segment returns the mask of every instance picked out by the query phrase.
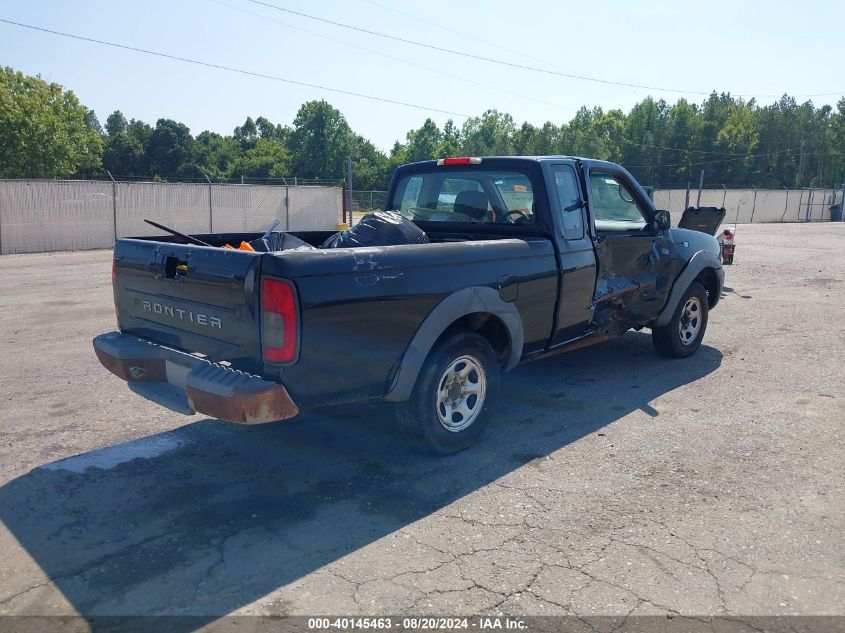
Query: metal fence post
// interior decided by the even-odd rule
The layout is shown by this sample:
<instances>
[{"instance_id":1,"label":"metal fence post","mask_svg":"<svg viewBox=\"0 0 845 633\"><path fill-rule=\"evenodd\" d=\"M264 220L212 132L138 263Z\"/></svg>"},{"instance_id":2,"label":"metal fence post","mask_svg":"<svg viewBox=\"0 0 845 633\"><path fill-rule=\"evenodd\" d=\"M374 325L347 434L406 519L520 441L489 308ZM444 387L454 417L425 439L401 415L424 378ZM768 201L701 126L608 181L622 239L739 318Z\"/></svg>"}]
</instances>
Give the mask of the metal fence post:
<instances>
[{"instance_id":1,"label":"metal fence post","mask_svg":"<svg viewBox=\"0 0 845 633\"><path fill-rule=\"evenodd\" d=\"M780 222L784 222L785 216L788 210L788 203L790 190L786 187L782 186L785 191L786 189L785 204L784 211L780 219Z\"/></svg>"},{"instance_id":2,"label":"metal fence post","mask_svg":"<svg viewBox=\"0 0 845 633\"><path fill-rule=\"evenodd\" d=\"M285 227L285 231L290 231L290 215L289 192L289 187L285 185L285 216L286 220Z\"/></svg>"},{"instance_id":3,"label":"metal fence post","mask_svg":"<svg viewBox=\"0 0 845 633\"><path fill-rule=\"evenodd\" d=\"M697 202L696 207L700 207L700 204L703 186L704 178L705 171L702 169L700 174L700 178L697 198Z\"/></svg>"},{"instance_id":4,"label":"metal fence post","mask_svg":"<svg viewBox=\"0 0 845 633\"><path fill-rule=\"evenodd\" d=\"M845 212L845 181L843 181L842 188L842 199L840 203L842 206L843 212Z\"/></svg>"},{"instance_id":5,"label":"metal fence post","mask_svg":"<svg viewBox=\"0 0 845 633\"><path fill-rule=\"evenodd\" d=\"M208 176L205 175L208 185L208 191L209 213L209 233L213 233L213 217L212 194L212 184Z\"/></svg>"},{"instance_id":6,"label":"metal fence post","mask_svg":"<svg viewBox=\"0 0 845 633\"><path fill-rule=\"evenodd\" d=\"M352 180L352 160L351 156L347 156L346 171L347 189L346 193L348 198L347 205L349 212L349 226L351 227L353 223L352 216L353 205L352 192L353 183Z\"/></svg>"},{"instance_id":7,"label":"metal fence post","mask_svg":"<svg viewBox=\"0 0 845 633\"><path fill-rule=\"evenodd\" d=\"M815 188L811 188L810 193L808 200L807 209L805 217L805 222L811 222L812 210L815 192Z\"/></svg>"},{"instance_id":8,"label":"metal fence post","mask_svg":"<svg viewBox=\"0 0 845 633\"><path fill-rule=\"evenodd\" d=\"M115 246L118 238L117 227L117 199L116 182L109 170L105 170L111 180L112 184L113 194L113 220L114 238Z\"/></svg>"},{"instance_id":9,"label":"metal fence post","mask_svg":"<svg viewBox=\"0 0 845 633\"><path fill-rule=\"evenodd\" d=\"M753 187L754 193L753 200L751 217L750 218L749 223L753 223L754 211L755 213L756 205L757 190L756 186Z\"/></svg>"}]
</instances>

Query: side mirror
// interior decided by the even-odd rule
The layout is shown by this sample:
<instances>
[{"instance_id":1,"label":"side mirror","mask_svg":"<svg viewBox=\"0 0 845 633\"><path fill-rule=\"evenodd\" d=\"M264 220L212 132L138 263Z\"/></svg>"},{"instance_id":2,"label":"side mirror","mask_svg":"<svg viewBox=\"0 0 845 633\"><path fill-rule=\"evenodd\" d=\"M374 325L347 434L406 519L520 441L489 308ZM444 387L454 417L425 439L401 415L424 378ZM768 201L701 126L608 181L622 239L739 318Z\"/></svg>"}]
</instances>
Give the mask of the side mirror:
<instances>
[{"instance_id":1,"label":"side mirror","mask_svg":"<svg viewBox=\"0 0 845 633\"><path fill-rule=\"evenodd\" d=\"M671 217L669 212L665 210L658 210L655 214L653 223L655 229L660 230L668 230L671 226Z\"/></svg>"}]
</instances>

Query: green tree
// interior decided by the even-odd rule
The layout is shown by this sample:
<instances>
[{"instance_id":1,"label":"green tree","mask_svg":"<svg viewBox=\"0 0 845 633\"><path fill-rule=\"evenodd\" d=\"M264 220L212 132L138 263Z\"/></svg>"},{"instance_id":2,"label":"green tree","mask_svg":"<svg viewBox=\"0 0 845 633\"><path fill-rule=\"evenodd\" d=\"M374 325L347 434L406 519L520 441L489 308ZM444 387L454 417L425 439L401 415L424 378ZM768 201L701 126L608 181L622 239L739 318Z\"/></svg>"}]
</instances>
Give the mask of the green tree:
<instances>
[{"instance_id":1,"label":"green tree","mask_svg":"<svg viewBox=\"0 0 845 633\"><path fill-rule=\"evenodd\" d=\"M407 147L397 140L392 147L388 158L391 170L402 164L409 162L406 160L407 152ZM456 153L453 155L457 155L457 151Z\"/></svg>"},{"instance_id":2,"label":"green tree","mask_svg":"<svg viewBox=\"0 0 845 633\"><path fill-rule=\"evenodd\" d=\"M520 128L514 133L513 150L515 155L526 156L535 154L535 149L538 144L540 131L537 127L530 123L524 122Z\"/></svg>"},{"instance_id":3,"label":"green tree","mask_svg":"<svg viewBox=\"0 0 845 633\"><path fill-rule=\"evenodd\" d=\"M467 155L481 156L486 155L513 155L514 139L516 127L511 114L499 113L496 109L486 111L479 117L471 117L464 123L461 134L463 141L463 148Z\"/></svg>"},{"instance_id":4,"label":"green tree","mask_svg":"<svg viewBox=\"0 0 845 633\"><path fill-rule=\"evenodd\" d=\"M735 185L742 184L749 181L749 171L754 160L752 155L758 147L759 138L752 110L740 100L734 104L716 138L716 148L725 155L732 154L731 160L721 163L722 182ZM740 160L744 153L748 157Z\"/></svg>"},{"instance_id":5,"label":"green tree","mask_svg":"<svg viewBox=\"0 0 845 633\"><path fill-rule=\"evenodd\" d=\"M394 168L401 163L450 156L473 155L533 155L570 154L609 160L626 165L644 184L677 185L696 180L703 167L708 183L777 187L840 184L845 172L845 97L834 107L800 103L787 95L766 106L714 92L699 105L680 98L674 105L647 97L626 112L583 106L568 123L516 124L512 116L493 109L466 120L461 128L449 119L441 130L431 118L406 134L404 143L397 141L387 155L352 130L341 113L324 100L303 103L291 127L275 123L263 116L249 117L228 136L206 131L194 138L183 123L161 118L154 128L139 120L129 120L118 110L109 115L102 129L95 113L80 104L72 92L7 68L0 70L0 177L61 177L92 174L101 166L115 175L166 178L208 177L220 180L240 175L252 178L271 178L290 175L338 180L345 178L346 156L352 156L353 184L358 189L384 189Z\"/></svg>"},{"instance_id":6,"label":"green tree","mask_svg":"<svg viewBox=\"0 0 845 633\"><path fill-rule=\"evenodd\" d=\"M838 101L836 109L832 114L830 120L830 143L833 150L831 157L831 168L834 174L838 174L843 187L845 187L845 97ZM834 183L836 178L834 175Z\"/></svg>"},{"instance_id":7,"label":"green tree","mask_svg":"<svg viewBox=\"0 0 845 633\"><path fill-rule=\"evenodd\" d=\"M105 127L106 134L109 136L113 136L119 134L126 133L129 125L125 117L120 110L116 110L107 117Z\"/></svg>"},{"instance_id":8,"label":"green tree","mask_svg":"<svg viewBox=\"0 0 845 633\"><path fill-rule=\"evenodd\" d=\"M102 164L103 168L116 177L131 177L147 175L144 145L133 135L125 133L116 133L106 138Z\"/></svg>"},{"instance_id":9,"label":"green tree","mask_svg":"<svg viewBox=\"0 0 845 633\"><path fill-rule=\"evenodd\" d=\"M369 141L360 136L356 136L352 158L352 185L354 189L365 190L377 190L386 188L392 169L391 162L385 154L379 150Z\"/></svg>"},{"instance_id":10,"label":"green tree","mask_svg":"<svg viewBox=\"0 0 845 633\"><path fill-rule=\"evenodd\" d=\"M427 118L422 127L416 130L412 130L407 133L407 142L406 155L405 159L409 162L415 162L434 159L440 157L441 150L443 139L442 133L432 119Z\"/></svg>"},{"instance_id":11,"label":"green tree","mask_svg":"<svg viewBox=\"0 0 845 633\"><path fill-rule=\"evenodd\" d=\"M239 126L234 129L234 138L243 145L248 144L258 136L258 129L252 117L247 117L243 125Z\"/></svg>"},{"instance_id":12,"label":"green tree","mask_svg":"<svg viewBox=\"0 0 845 633\"><path fill-rule=\"evenodd\" d=\"M634 106L626 118L622 154L622 164L632 165L632 173L644 184L658 184L660 172L660 166L664 161L662 152L659 148L663 146L663 134L665 127L665 115L660 106L653 98L649 97Z\"/></svg>"},{"instance_id":13,"label":"green tree","mask_svg":"<svg viewBox=\"0 0 845 633\"><path fill-rule=\"evenodd\" d=\"M339 180L344 177L346 158L352 154L355 141L355 136L341 113L324 100L307 102L301 106L293 122L293 128L288 137L287 145L290 153L293 173L300 177L331 179Z\"/></svg>"},{"instance_id":14,"label":"green tree","mask_svg":"<svg viewBox=\"0 0 845 633\"><path fill-rule=\"evenodd\" d=\"M144 122L134 119L128 123L120 111L116 111L107 118L106 125L107 136L103 153L103 169L108 171L115 177L152 177L156 175L152 172L149 158L146 152L147 145L153 133L153 128Z\"/></svg>"},{"instance_id":15,"label":"green tree","mask_svg":"<svg viewBox=\"0 0 845 633\"><path fill-rule=\"evenodd\" d=\"M205 130L196 137L194 145L194 159L200 172L209 178L216 181L229 179L233 176L241 158L241 151L239 145L232 136L225 136Z\"/></svg>"},{"instance_id":16,"label":"green tree","mask_svg":"<svg viewBox=\"0 0 845 633\"><path fill-rule=\"evenodd\" d=\"M235 166L234 175L258 178L279 178L290 174L289 162L290 157L283 144L277 141L258 137L252 146L245 150Z\"/></svg>"},{"instance_id":17,"label":"green tree","mask_svg":"<svg viewBox=\"0 0 845 633\"><path fill-rule=\"evenodd\" d=\"M184 177L195 177L200 175L199 169L192 159L194 154L194 141L187 126L169 119L159 119L145 146L145 152L150 163L151 175L166 179Z\"/></svg>"},{"instance_id":18,"label":"green tree","mask_svg":"<svg viewBox=\"0 0 845 633\"><path fill-rule=\"evenodd\" d=\"M448 119L445 124L442 135L440 153L441 157L455 157L460 153L462 143L460 129L457 127L452 119Z\"/></svg>"},{"instance_id":19,"label":"green tree","mask_svg":"<svg viewBox=\"0 0 845 633\"><path fill-rule=\"evenodd\" d=\"M671 107L667 116L665 142L667 149L662 152L663 159L661 163L658 179L659 184L679 184L691 178L689 165L696 162L696 158L700 158L701 154L691 151L699 144L700 134L700 123L696 106L682 98Z\"/></svg>"},{"instance_id":20,"label":"green tree","mask_svg":"<svg viewBox=\"0 0 845 633\"><path fill-rule=\"evenodd\" d=\"M89 129L97 134L97 135L102 137L104 133L103 129L94 110L90 110L86 108L84 110L83 120L85 124Z\"/></svg>"},{"instance_id":21,"label":"green tree","mask_svg":"<svg viewBox=\"0 0 845 633\"><path fill-rule=\"evenodd\" d=\"M59 84L45 82L41 78L28 76L7 67L0 69L0 178L60 178L95 169L100 165L103 143L100 135L92 125L92 112L81 105L73 92L64 90Z\"/></svg>"},{"instance_id":22,"label":"green tree","mask_svg":"<svg viewBox=\"0 0 845 633\"><path fill-rule=\"evenodd\" d=\"M285 142L290 131L288 127L278 124L274 124L266 118L261 116L256 119L255 123L259 136L264 139L282 142L283 144Z\"/></svg>"}]
</instances>

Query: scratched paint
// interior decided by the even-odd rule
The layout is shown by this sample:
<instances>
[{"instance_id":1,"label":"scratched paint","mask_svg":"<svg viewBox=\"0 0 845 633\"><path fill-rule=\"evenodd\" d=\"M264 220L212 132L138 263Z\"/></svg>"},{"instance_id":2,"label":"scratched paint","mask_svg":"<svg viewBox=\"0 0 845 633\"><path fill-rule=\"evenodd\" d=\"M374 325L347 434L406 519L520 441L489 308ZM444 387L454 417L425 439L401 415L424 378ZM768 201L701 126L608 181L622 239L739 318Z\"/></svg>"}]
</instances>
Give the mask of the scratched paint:
<instances>
[{"instance_id":1,"label":"scratched paint","mask_svg":"<svg viewBox=\"0 0 845 633\"><path fill-rule=\"evenodd\" d=\"M400 279L404 274L404 272L396 272L392 273L372 274L359 276L354 278L355 283L362 288L367 288L372 287L384 281Z\"/></svg>"}]
</instances>

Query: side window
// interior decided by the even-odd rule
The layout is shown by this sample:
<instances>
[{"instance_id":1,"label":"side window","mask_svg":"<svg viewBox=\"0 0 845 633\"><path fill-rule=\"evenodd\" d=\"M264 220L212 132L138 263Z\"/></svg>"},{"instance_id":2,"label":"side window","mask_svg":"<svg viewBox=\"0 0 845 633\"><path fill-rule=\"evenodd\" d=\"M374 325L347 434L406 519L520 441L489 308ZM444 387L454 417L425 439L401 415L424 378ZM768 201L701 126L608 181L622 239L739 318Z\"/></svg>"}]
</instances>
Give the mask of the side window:
<instances>
[{"instance_id":1,"label":"side window","mask_svg":"<svg viewBox=\"0 0 845 633\"><path fill-rule=\"evenodd\" d=\"M412 176L406 180L404 190L402 194L400 206L400 211L406 211L418 206L418 200L421 190L423 182L423 178L420 176Z\"/></svg>"},{"instance_id":2,"label":"side window","mask_svg":"<svg viewBox=\"0 0 845 633\"><path fill-rule=\"evenodd\" d=\"M580 207L569 211L564 210L579 202L581 198L579 191L575 174L571 167L562 166L554 168L555 185L562 214L564 238L568 240L579 239L584 236L584 227L582 211Z\"/></svg>"},{"instance_id":3,"label":"side window","mask_svg":"<svg viewBox=\"0 0 845 633\"><path fill-rule=\"evenodd\" d=\"M590 177L591 193L591 211L598 231L617 231L640 230L647 226L647 217L639 207L631 190L625 183L615 176L609 174L591 173Z\"/></svg>"}]
</instances>

